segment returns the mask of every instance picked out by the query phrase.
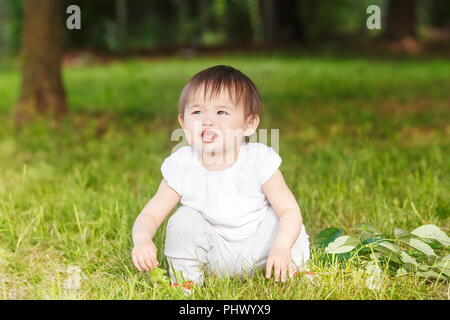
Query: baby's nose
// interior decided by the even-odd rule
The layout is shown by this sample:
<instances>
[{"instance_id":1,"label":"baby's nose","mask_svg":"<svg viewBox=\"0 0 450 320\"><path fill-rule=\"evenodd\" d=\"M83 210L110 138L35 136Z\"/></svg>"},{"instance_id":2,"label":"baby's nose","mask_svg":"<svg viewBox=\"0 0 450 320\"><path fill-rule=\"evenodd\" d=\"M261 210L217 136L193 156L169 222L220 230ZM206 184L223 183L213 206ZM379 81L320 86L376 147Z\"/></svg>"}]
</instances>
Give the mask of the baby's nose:
<instances>
[{"instance_id":1,"label":"baby's nose","mask_svg":"<svg viewBox=\"0 0 450 320\"><path fill-rule=\"evenodd\" d=\"M211 126L215 124L207 117L205 117L202 121L202 126Z\"/></svg>"}]
</instances>

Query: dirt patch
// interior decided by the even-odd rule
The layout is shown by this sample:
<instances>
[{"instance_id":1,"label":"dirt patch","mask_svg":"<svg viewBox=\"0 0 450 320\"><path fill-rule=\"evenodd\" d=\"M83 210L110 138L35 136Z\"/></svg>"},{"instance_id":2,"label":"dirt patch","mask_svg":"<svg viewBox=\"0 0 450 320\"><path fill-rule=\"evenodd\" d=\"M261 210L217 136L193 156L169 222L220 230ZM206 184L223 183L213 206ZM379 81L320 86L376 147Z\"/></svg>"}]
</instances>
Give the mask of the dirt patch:
<instances>
[{"instance_id":1,"label":"dirt patch","mask_svg":"<svg viewBox=\"0 0 450 320\"><path fill-rule=\"evenodd\" d=\"M419 146L428 146L439 142L439 133L437 129L426 127L407 127L402 130L398 135L398 140L402 146L410 145Z\"/></svg>"},{"instance_id":2,"label":"dirt patch","mask_svg":"<svg viewBox=\"0 0 450 320\"><path fill-rule=\"evenodd\" d=\"M374 108L378 114L383 115L396 115L400 114L405 115L412 115L430 111L438 111L444 108L448 108L450 111L450 101L444 102L440 101L438 102L423 98L419 98L407 101L400 101L389 97L377 103L373 106L369 104L369 108Z\"/></svg>"}]
</instances>

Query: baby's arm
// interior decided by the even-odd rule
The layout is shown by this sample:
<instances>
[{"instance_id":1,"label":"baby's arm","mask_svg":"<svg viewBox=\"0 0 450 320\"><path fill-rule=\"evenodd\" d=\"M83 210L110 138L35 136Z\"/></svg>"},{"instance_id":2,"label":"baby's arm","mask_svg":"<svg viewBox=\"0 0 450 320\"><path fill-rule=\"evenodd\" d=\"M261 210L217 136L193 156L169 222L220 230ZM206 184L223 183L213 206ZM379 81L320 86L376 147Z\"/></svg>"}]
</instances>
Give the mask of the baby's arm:
<instances>
[{"instance_id":1,"label":"baby's arm","mask_svg":"<svg viewBox=\"0 0 450 320\"><path fill-rule=\"evenodd\" d=\"M286 271L289 271L289 277L293 278L294 270L291 260L290 253L292 247L300 233L302 222L302 218L300 209L296 200L286 183L279 169L277 170L269 180L264 184L262 188L265 195L279 218L277 234L273 246L266 263L266 277L269 278L273 266L275 279L278 282L281 271L281 281L284 282L286 278Z\"/></svg>"},{"instance_id":2,"label":"baby's arm","mask_svg":"<svg viewBox=\"0 0 450 320\"><path fill-rule=\"evenodd\" d=\"M139 214L135 221L133 228L132 235L134 246L132 253L132 260L137 269L148 271L159 265L156 256L157 249L152 239L158 228L180 199L178 193L168 186L165 180L162 180L156 193Z\"/></svg>"}]
</instances>

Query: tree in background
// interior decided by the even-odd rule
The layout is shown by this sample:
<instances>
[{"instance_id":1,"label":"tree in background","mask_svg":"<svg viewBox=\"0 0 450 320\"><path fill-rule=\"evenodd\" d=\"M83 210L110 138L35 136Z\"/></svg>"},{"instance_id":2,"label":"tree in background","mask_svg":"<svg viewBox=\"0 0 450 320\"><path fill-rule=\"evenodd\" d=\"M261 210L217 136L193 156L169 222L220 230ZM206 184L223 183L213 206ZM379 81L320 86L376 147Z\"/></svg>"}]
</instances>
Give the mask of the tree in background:
<instances>
[{"instance_id":1,"label":"tree in background","mask_svg":"<svg viewBox=\"0 0 450 320\"><path fill-rule=\"evenodd\" d=\"M450 28L450 1L446 0L430 0L429 6L428 10L430 11L430 23L433 27L444 28Z\"/></svg>"},{"instance_id":2,"label":"tree in background","mask_svg":"<svg viewBox=\"0 0 450 320\"><path fill-rule=\"evenodd\" d=\"M16 123L22 123L32 118L38 114L51 113L55 115L60 115L68 112L65 93L63 86L60 67L62 51L62 42L61 33L64 26L62 19L62 2L58 0L25 0L24 13L24 21L22 37L21 57L22 61L22 75L20 93L19 99L14 111Z\"/></svg>"},{"instance_id":3,"label":"tree in background","mask_svg":"<svg viewBox=\"0 0 450 320\"><path fill-rule=\"evenodd\" d=\"M408 36L412 37L416 37L417 33L417 5L416 0L389 0L388 4L387 23L385 35L388 39L396 41L396 40L400 40Z\"/></svg>"},{"instance_id":4,"label":"tree in background","mask_svg":"<svg viewBox=\"0 0 450 320\"><path fill-rule=\"evenodd\" d=\"M1 2L0 0L0 59L3 53L4 54L6 46L6 42L5 40L6 36L4 31L6 24L6 17L5 13L7 8L7 3L5 2Z\"/></svg>"},{"instance_id":5,"label":"tree in background","mask_svg":"<svg viewBox=\"0 0 450 320\"><path fill-rule=\"evenodd\" d=\"M259 0L259 6L261 18L263 39L263 43L267 48L283 42L291 40L297 41L301 39L303 30L300 20L299 9L300 0Z\"/></svg>"},{"instance_id":6,"label":"tree in background","mask_svg":"<svg viewBox=\"0 0 450 320\"><path fill-rule=\"evenodd\" d=\"M263 32L262 31L263 37L263 42L266 47L270 47L274 45L275 39L275 32L277 20L277 16L275 11L276 7L274 0L259 0L259 5L260 9L262 26Z\"/></svg>"},{"instance_id":7,"label":"tree in background","mask_svg":"<svg viewBox=\"0 0 450 320\"><path fill-rule=\"evenodd\" d=\"M381 34L389 35L393 39L415 34L418 28L431 26L442 35L440 42L445 43L450 13L448 0L319 0L168 0L164 1L114 0L60 0L64 7L74 4L82 8L82 29L75 32L63 28L64 49L73 50L92 50L113 53L153 52L173 52L186 47L245 47L264 44L275 47L288 43L302 42L302 46L309 43L328 48L346 45L341 39L351 39L354 35L370 40ZM6 52L14 56L19 50L23 24L23 1L13 0L0 0L0 5L6 5L7 12L3 14L3 22L0 31L3 35ZM367 14L365 9L372 4L378 5L382 10L382 30L368 32L366 25ZM414 41L414 37L406 37L410 42Z\"/></svg>"},{"instance_id":8,"label":"tree in background","mask_svg":"<svg viewBox=\"0 0 450 320\"><path fill-rule=\"evenodd\" d=\"M127 0L116 0L116 10L118 29L118 38L120 45L120 49L122 50L126 50L128 45L128 28L127 23L128 25L127 19Z\"/></svg>"}]
</instances>

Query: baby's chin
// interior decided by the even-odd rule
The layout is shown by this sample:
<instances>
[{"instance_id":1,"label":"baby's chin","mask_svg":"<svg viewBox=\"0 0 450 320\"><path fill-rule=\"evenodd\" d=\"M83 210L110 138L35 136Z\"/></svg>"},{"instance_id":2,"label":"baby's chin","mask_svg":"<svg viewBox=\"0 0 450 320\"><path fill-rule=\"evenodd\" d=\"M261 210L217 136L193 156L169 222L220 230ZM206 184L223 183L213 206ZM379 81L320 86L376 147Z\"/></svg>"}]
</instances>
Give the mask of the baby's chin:
<instances>
[{"instance_id":1,"label":"baby's chin","mask_svg":"<svg viewBox=\"0 0 450 320\"><path fill-rule=\"evenodd\" d=\"M211 156L217 156L221 154L227 154L231 152L234 152L235 148L235 146L226 147L221 143L218 141L211 143L204 143L200 142L193 145L191 144L194 148L194 149L203 154L205 154Z\"/></svg>"},{"instance_id":2,"label":"baby's chin","mask_svg":"<svg viewBox=\"0 0 450 320\"><path fill-rule=\"evenodd\" d=\"M195 149L199 152L205 154L214 155L225 152L224 151L224 149L218 145L216 145L213 143L205 143L199 142L201 143L195 144L193 145L194 149Z\"/></svg>"}]
</instances>

